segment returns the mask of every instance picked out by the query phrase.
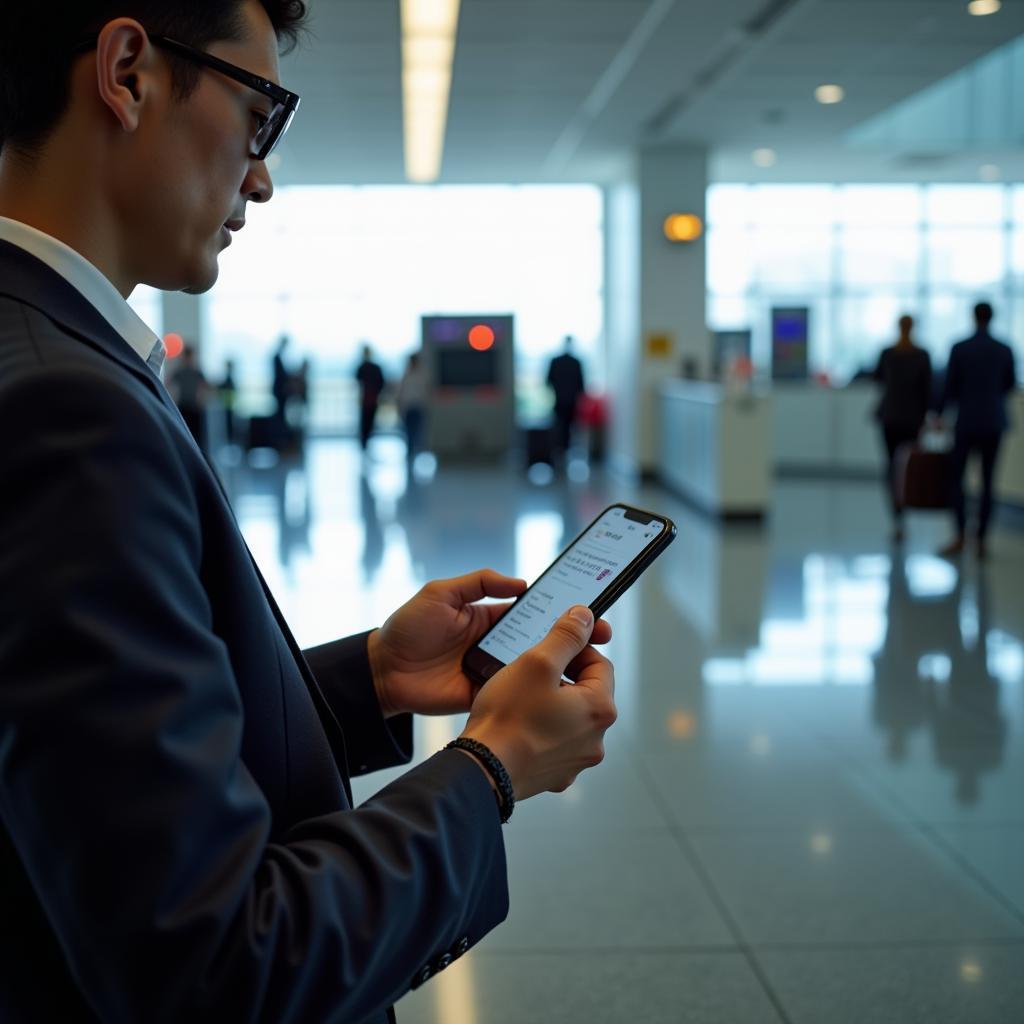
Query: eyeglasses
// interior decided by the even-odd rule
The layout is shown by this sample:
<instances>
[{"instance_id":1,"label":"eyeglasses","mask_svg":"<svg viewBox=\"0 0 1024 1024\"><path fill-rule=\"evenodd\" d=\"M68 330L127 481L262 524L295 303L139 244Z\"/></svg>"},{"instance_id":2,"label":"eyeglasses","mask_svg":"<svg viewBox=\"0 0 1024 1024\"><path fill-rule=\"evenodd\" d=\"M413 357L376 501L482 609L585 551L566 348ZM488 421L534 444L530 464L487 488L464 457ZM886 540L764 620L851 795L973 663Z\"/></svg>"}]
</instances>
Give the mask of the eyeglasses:
<instances>
[{"instance_id":1,"label":"eyeglasses","mask_svg":"<svg viewBox=\"0 0 1024 1024\"><path fill-rule=\"evenodd\" d=\"M266 159L274 149L289 127L300 102L299 96L268 80L205 52L164 36L150 35L151 42L185 59L210 68L270 98L273 102L272 109L258 129L252 141L250 152L252 158L262 161Z\"/></svg>"},{"instance_id":2,"label":"eyeglasses","mask_svg":"<svg viewBox=\"0 0 1024 1024\"><path fill-rule=\"evenodd\" d=\"M273 102L272 109L258 128L251 142L250 157L262 161L271 154L289 127L300 102L299 96L268 80L210 54L161 35L149 35L150 41L182 58L210 68L270 98ZM73 52L84 53L96 47L96 40L91 40L78 45Z\"/></svg>"}]
</instances>

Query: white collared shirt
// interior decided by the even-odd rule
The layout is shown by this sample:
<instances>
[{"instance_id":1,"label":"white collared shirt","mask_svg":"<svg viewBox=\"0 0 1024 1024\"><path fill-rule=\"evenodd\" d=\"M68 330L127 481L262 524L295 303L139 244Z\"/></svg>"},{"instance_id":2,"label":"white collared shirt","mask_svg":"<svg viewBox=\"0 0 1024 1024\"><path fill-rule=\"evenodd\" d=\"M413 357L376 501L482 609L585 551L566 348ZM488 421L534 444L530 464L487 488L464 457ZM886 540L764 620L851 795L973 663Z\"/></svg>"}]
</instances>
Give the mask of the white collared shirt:
<instances>
[{"instance_id":1,"label":"white collared shirt","mask_svg":"<svg viewBox=\"0 0 1024 1024\"><path fill-rule=\"evenodd\" d=\"M61 241L24 223L0 216L0 239L21 248L44 263L61 276L87 300L158 377L162 368L165 354L163 342L139 317L108 279L92 264L80 254Z\"/></svg>"}]
</instances>

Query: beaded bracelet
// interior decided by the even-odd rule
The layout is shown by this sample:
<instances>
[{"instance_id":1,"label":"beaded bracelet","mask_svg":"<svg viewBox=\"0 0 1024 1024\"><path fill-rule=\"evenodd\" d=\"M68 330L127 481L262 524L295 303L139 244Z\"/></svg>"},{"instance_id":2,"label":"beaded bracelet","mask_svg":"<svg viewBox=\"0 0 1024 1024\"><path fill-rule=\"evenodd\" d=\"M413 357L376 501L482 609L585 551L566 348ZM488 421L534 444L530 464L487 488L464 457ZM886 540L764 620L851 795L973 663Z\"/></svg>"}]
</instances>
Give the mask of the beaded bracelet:
<instances>
[{"instance_id":1,"label":"beaded bracelet","mask_svg":"<svg viewBox=\"0 0 1024 1024\"><path fill-rule=\"evenodd\" d=\"M510 776L502 763L487 746L476 740L466 737L460 737L446 744L445 749L461 749L477 757L496 784L501 824L506 823L511 818L515 804L514 792Z\"/></svg>"}]
</instances>

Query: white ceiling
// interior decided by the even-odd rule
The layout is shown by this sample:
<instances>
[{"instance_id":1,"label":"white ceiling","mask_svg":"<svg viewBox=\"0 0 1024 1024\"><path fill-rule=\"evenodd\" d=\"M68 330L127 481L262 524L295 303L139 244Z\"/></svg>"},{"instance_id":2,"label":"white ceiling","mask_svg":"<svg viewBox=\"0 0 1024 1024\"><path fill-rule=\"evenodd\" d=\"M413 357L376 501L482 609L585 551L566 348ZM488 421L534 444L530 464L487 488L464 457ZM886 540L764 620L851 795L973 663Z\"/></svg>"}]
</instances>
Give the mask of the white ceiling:
<instances>
[{"instance_id":1,"label":"white ceiling","mask_svg":"<svg viewBox=\"0 0 1024 1024\"><path fill-rule=\"evenodd\" d=\"M946 156L941 163L847 150L842 139L849 129L1024 33L1024 0L1004 0L1002 12L982 19L966 15L966 0L462 0L442 182L605 181L619 175L638 146L685 143L709 147L713 178L721 180L880 180L976 177L979 163L998 162L1006 177L1024 173L1024 157L1016 145L996 153L971 152ZM302 94L302 107L281 151L278 183L393 183L403 181L399 0L312 0L311 37L283 62L284 83ZM826 107L814 102L813 89L824 81L842 84L848 97L841 105ZM780 154L776 167L762 170L751 165L752 149L771 145Z\"/></svg>"}]
</instances>

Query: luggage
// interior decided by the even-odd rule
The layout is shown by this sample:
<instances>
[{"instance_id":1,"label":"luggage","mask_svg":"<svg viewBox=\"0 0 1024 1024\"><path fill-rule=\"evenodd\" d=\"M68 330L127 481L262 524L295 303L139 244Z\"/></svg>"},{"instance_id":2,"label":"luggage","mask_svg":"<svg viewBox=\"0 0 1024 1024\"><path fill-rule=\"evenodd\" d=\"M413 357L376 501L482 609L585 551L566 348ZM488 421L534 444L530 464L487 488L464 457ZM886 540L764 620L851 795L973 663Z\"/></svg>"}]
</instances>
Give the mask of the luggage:
<instances>
[{"instance_id":1,"label":"luggage","mask_svg":"<svg viewBox=\"0 0 1024 1024\"><path fill-rule=\"evenodd\" d=\"M925 448L915 443L907 443L896 451L894 469L897 499L902 508L928 510L947 509L951 506L952 468L952 452Z\"/></svg>"},{"instance_id":2,"label":"luggage","mask_svg":"<svg viewBox=\"0 0 1024 1024\"><path fill-rule=\"evenodd\" d=\"M553 432L550 426L530 427L525 429L526 455L526 463L527 467L540 463L554 465L554 441Z\"/></svg>"},{"instance_id":3,"label":"luggage","mask_svg":"<svg viewBox=\"0 0 1024 1024\"><path fill-rule=\"evenodd\" d=\"M270 416L253 416L248 419L247 448L251 450L255 448L277 448L280 442L279 427L276 417Z\"/></svg>"}]
</instances>

